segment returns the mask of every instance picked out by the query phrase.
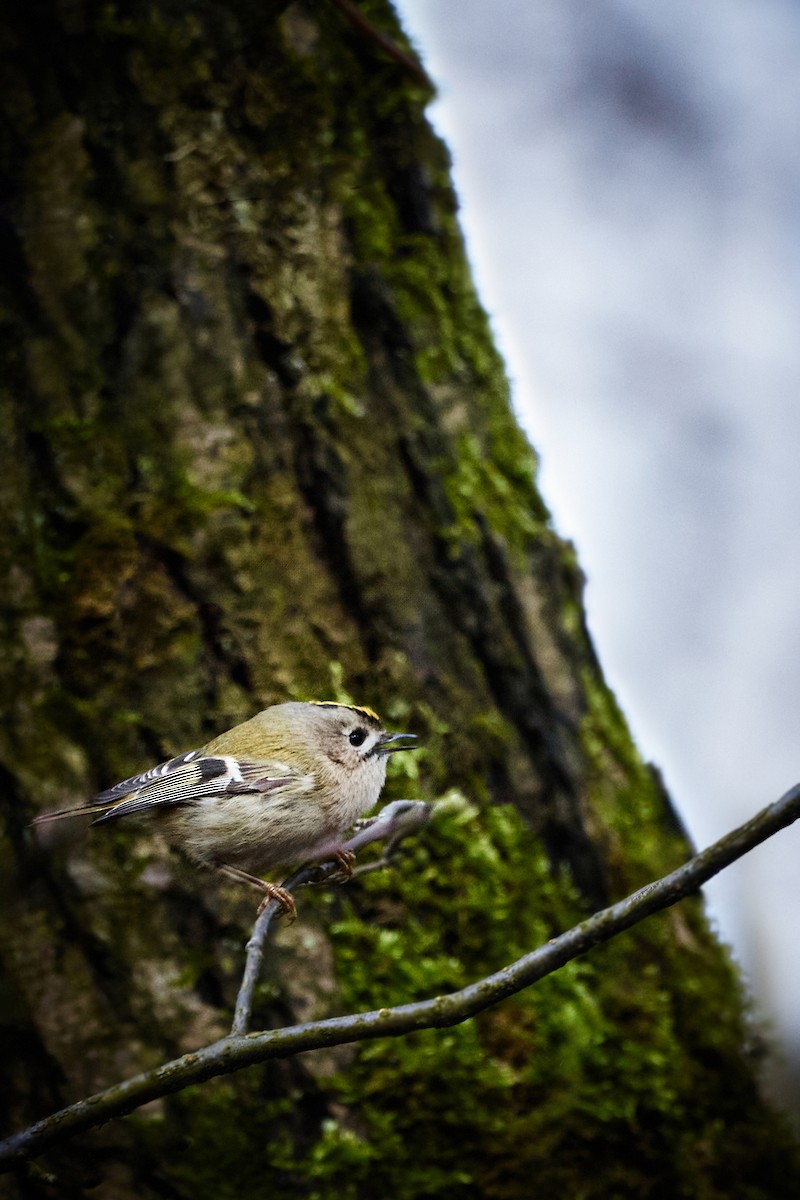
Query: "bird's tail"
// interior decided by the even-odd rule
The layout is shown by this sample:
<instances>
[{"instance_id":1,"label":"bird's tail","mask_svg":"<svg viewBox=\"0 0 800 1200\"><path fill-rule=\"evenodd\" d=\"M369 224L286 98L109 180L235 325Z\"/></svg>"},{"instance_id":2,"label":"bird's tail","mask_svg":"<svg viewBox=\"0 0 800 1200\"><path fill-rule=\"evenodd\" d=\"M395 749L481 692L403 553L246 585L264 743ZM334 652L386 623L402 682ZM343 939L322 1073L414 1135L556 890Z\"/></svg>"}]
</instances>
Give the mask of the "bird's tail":
<instances>
[{"instance_id":1,"label":"bird's tail","mask_svg":"<svg viewBox=\"0 0 800 1200\"><path fill-rule=\"evenodd\" d=\"M62 809L38 815L33 820L32 824L36 826L67 818L85 816L95 816L106 812L115 805L107 802L99 803L90 802L79 806Z\"/></svg>"}]
</instances>

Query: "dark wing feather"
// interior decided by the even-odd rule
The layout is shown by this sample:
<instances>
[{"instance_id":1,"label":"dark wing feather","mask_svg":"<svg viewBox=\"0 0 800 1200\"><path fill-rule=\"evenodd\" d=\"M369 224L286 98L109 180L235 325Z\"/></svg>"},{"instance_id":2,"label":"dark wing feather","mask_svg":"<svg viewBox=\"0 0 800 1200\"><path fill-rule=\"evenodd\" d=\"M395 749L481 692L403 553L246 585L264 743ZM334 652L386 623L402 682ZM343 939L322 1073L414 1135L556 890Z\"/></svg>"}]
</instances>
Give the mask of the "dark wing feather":
<instances>
[{"instance_id":1,"label":"dark wing feather","mask_svg":"<svg viewBox=\"0 0 800 1200\"><path fill-rule=\"evenodd\" d=\"M202 758L204 751L195 749L185 752L140 774L130 777L103 791L93 798L91 804L110 804L122 799L179 769L183 765Z\"/></svg>"},{"instance_id":2,"label":"dark wing feather","mask_svg":"<svg viewBox=\"0 0 800 1200\"><path fill-rule=\"evenodd\" d=\"M121 789L125 789L120 799L114 802L92 824L97 824L157 807L189 804L208 796L229 794L262 793L274 790L294 781L298 776L287 773L286 765L241 761L231 756L203 754L199 752L190 752L109 790L119 796ZM269 773L272 765L276 769L274 774Z\"/></svg>"},{"instance_id":3,"label":"dark wing feather","mask_svg":"<svg viewBox=\"0 0 800 1200\"><path fill-rule=\"evenodd\" d=\"M201 750L191 750L142 773L129 778L100 793L86 805L43 815L36 818L34 823L42 823L62 817L98 814L92 824L101 823L160 807L188 804L208 796L232 794L267 793L297 781L299 776L284 764L238 760L231 756L207 754Z\"/></svg>"}]
</instances>

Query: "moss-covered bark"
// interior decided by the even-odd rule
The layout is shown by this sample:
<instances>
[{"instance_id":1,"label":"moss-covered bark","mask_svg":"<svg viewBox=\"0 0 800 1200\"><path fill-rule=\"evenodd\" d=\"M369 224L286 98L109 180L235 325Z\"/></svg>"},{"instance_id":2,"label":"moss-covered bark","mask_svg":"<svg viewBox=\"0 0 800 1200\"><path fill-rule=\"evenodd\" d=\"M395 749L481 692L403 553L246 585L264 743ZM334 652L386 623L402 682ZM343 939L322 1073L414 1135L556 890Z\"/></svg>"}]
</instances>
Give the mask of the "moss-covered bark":
<instances>
[{"instance_id":1,"label":"moss-covered bark","mask_svg":"<svg viewBox=\"0 0 800 1200\"><path fill-rule=\"evenodd\" d=\"M260 1024L422 997L475 978L682 859L686 844L659 781L641 761L603 680L583 623L580 571L535 490L535 457L514 421L504 375L464 259L446 153L424 121L425 90L326 2L14 3L0 17L6 83L2 95L0 487L3 600L0 754L3 802L0 1033L5 1125L12 1127L227 1029L251 898L182 870L144 830L127 828L36 843L27 825L38 810L79 802L107 784L288 697L351 697L426 735L425 750L394 764L388 795L450 796L400 871L365 876L350 888L304 900L303 919L282 933L258 1002ZM800 1185L795 1150L756 1092L753 1048L737 978L696 903L659 917L465 1028L308 1056L185 1093L52 1155L18 1186L22 1195L192 1196L377 1197L784 1197ZM364 12L401 40L387 0L362 0Z\"/></svg>"}]
</instances>

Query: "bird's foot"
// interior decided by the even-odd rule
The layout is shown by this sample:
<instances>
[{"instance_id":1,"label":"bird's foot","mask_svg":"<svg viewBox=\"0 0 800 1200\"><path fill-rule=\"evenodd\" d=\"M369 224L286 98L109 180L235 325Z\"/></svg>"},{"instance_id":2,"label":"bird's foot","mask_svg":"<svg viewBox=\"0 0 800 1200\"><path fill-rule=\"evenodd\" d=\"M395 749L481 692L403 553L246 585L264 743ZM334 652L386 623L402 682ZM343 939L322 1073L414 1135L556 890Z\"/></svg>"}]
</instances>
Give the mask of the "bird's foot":
<instances>
[{"instance_id":1,"label":"bird's foot","mask_svg":"<svg viewBox=\"0 0 800 1200\"><path fill-rule=\"evenodd\" d=\"M328 878L328 882L344 883L351 879L353 875L353 869L356 857L352 851L342 849L331 855L331 860L338 864L338 870L331 874Z\"/></svg>"},{"instance_id":2,"label":"bird's foot","mask_svg":"<svg viewBox=\"0 0 800 1200\"><path fill-rule=\"evenodd\" d=\"M273 900L279 901L282 911L277 915L287 915L291 924L297 919L296 903L292 893L282 886L265 881L261 881L261 885L265 894L258 908L257 917L261 915L269 903Z\"/></svg>"},{"instance_id":3,"label":"bird's foot","mask_svg":"<svg viewBox=\"0 0 800 1200\"><path fill-rule=\"evenodd\" d=\"M222 873L235 880L250 885L265 894L258 909L257 913L259 917L272 899L279 901L282 911L279 915L287 914L292 922L297 918L296 904L292 893L282 886L274 884L239 868L224 864L218 864L218 868Z\"/></svg>"}]
</instances>

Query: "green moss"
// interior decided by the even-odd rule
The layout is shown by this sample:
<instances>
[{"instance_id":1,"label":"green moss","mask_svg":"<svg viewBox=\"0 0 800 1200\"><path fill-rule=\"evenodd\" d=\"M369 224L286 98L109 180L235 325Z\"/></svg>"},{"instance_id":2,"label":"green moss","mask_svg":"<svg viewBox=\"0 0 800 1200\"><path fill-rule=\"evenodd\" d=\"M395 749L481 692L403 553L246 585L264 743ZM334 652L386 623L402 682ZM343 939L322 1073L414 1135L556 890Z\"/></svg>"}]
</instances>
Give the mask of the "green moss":
<instances>
[{"instance_id":1,"label":"green moss","mask_svg":"<svg viewBox=\"0 0 800 1200\"><path fill-rule=\"evenodd\" d=\"M439 1195L524 1197L533 1185L544 1194L644 1196L652 1194L652 1162L662 1162L663 1194L721 1198L735 1176L725 1123L746 1121L755 1096L745 1070L734 1066L729 1035L741 1027L739 990L733 973L706 944L684 984L671 916L665 915L569 966L507 1003L462 1027L362 1045L351 1069L336 1082L333 1094L355 1116L352 1128L326 1122L302 1172L325 1181L313 1195ZM510 807L481 813L452 798L424 841L412 850L400 874L364 877L363 887L373 899L365 915L338 922L332 930L345 1011L401 1003L455 988L533 948L580 917L580 899L553 876L539 848ZM704 1110L713 1060L737 1081L723 1117ZM764 1180L752 1176L751 1195L772 1196L777 1173L767 1166ZM403 897L410 915L400 928L382 924ZM699 1014L706 1003L717 1013L714 1023ZM729 1164L709 1173L709 1160Z\"/></svg>"},{"instance_id":2,"label":"green moss","mask_svg":"<svg viewBox=\"0 0 800 1200\"><path fill-rule=\"evenodd\" d=\"M613 694L591 668L583 674L584 690L588 703L582 729L582 738L588 761L587 791L588 803L602 825L617 886L631 890L673 869L689 855L682 828L665 806L663 788L639 755Z\"/></svg>"}]
</instances>

